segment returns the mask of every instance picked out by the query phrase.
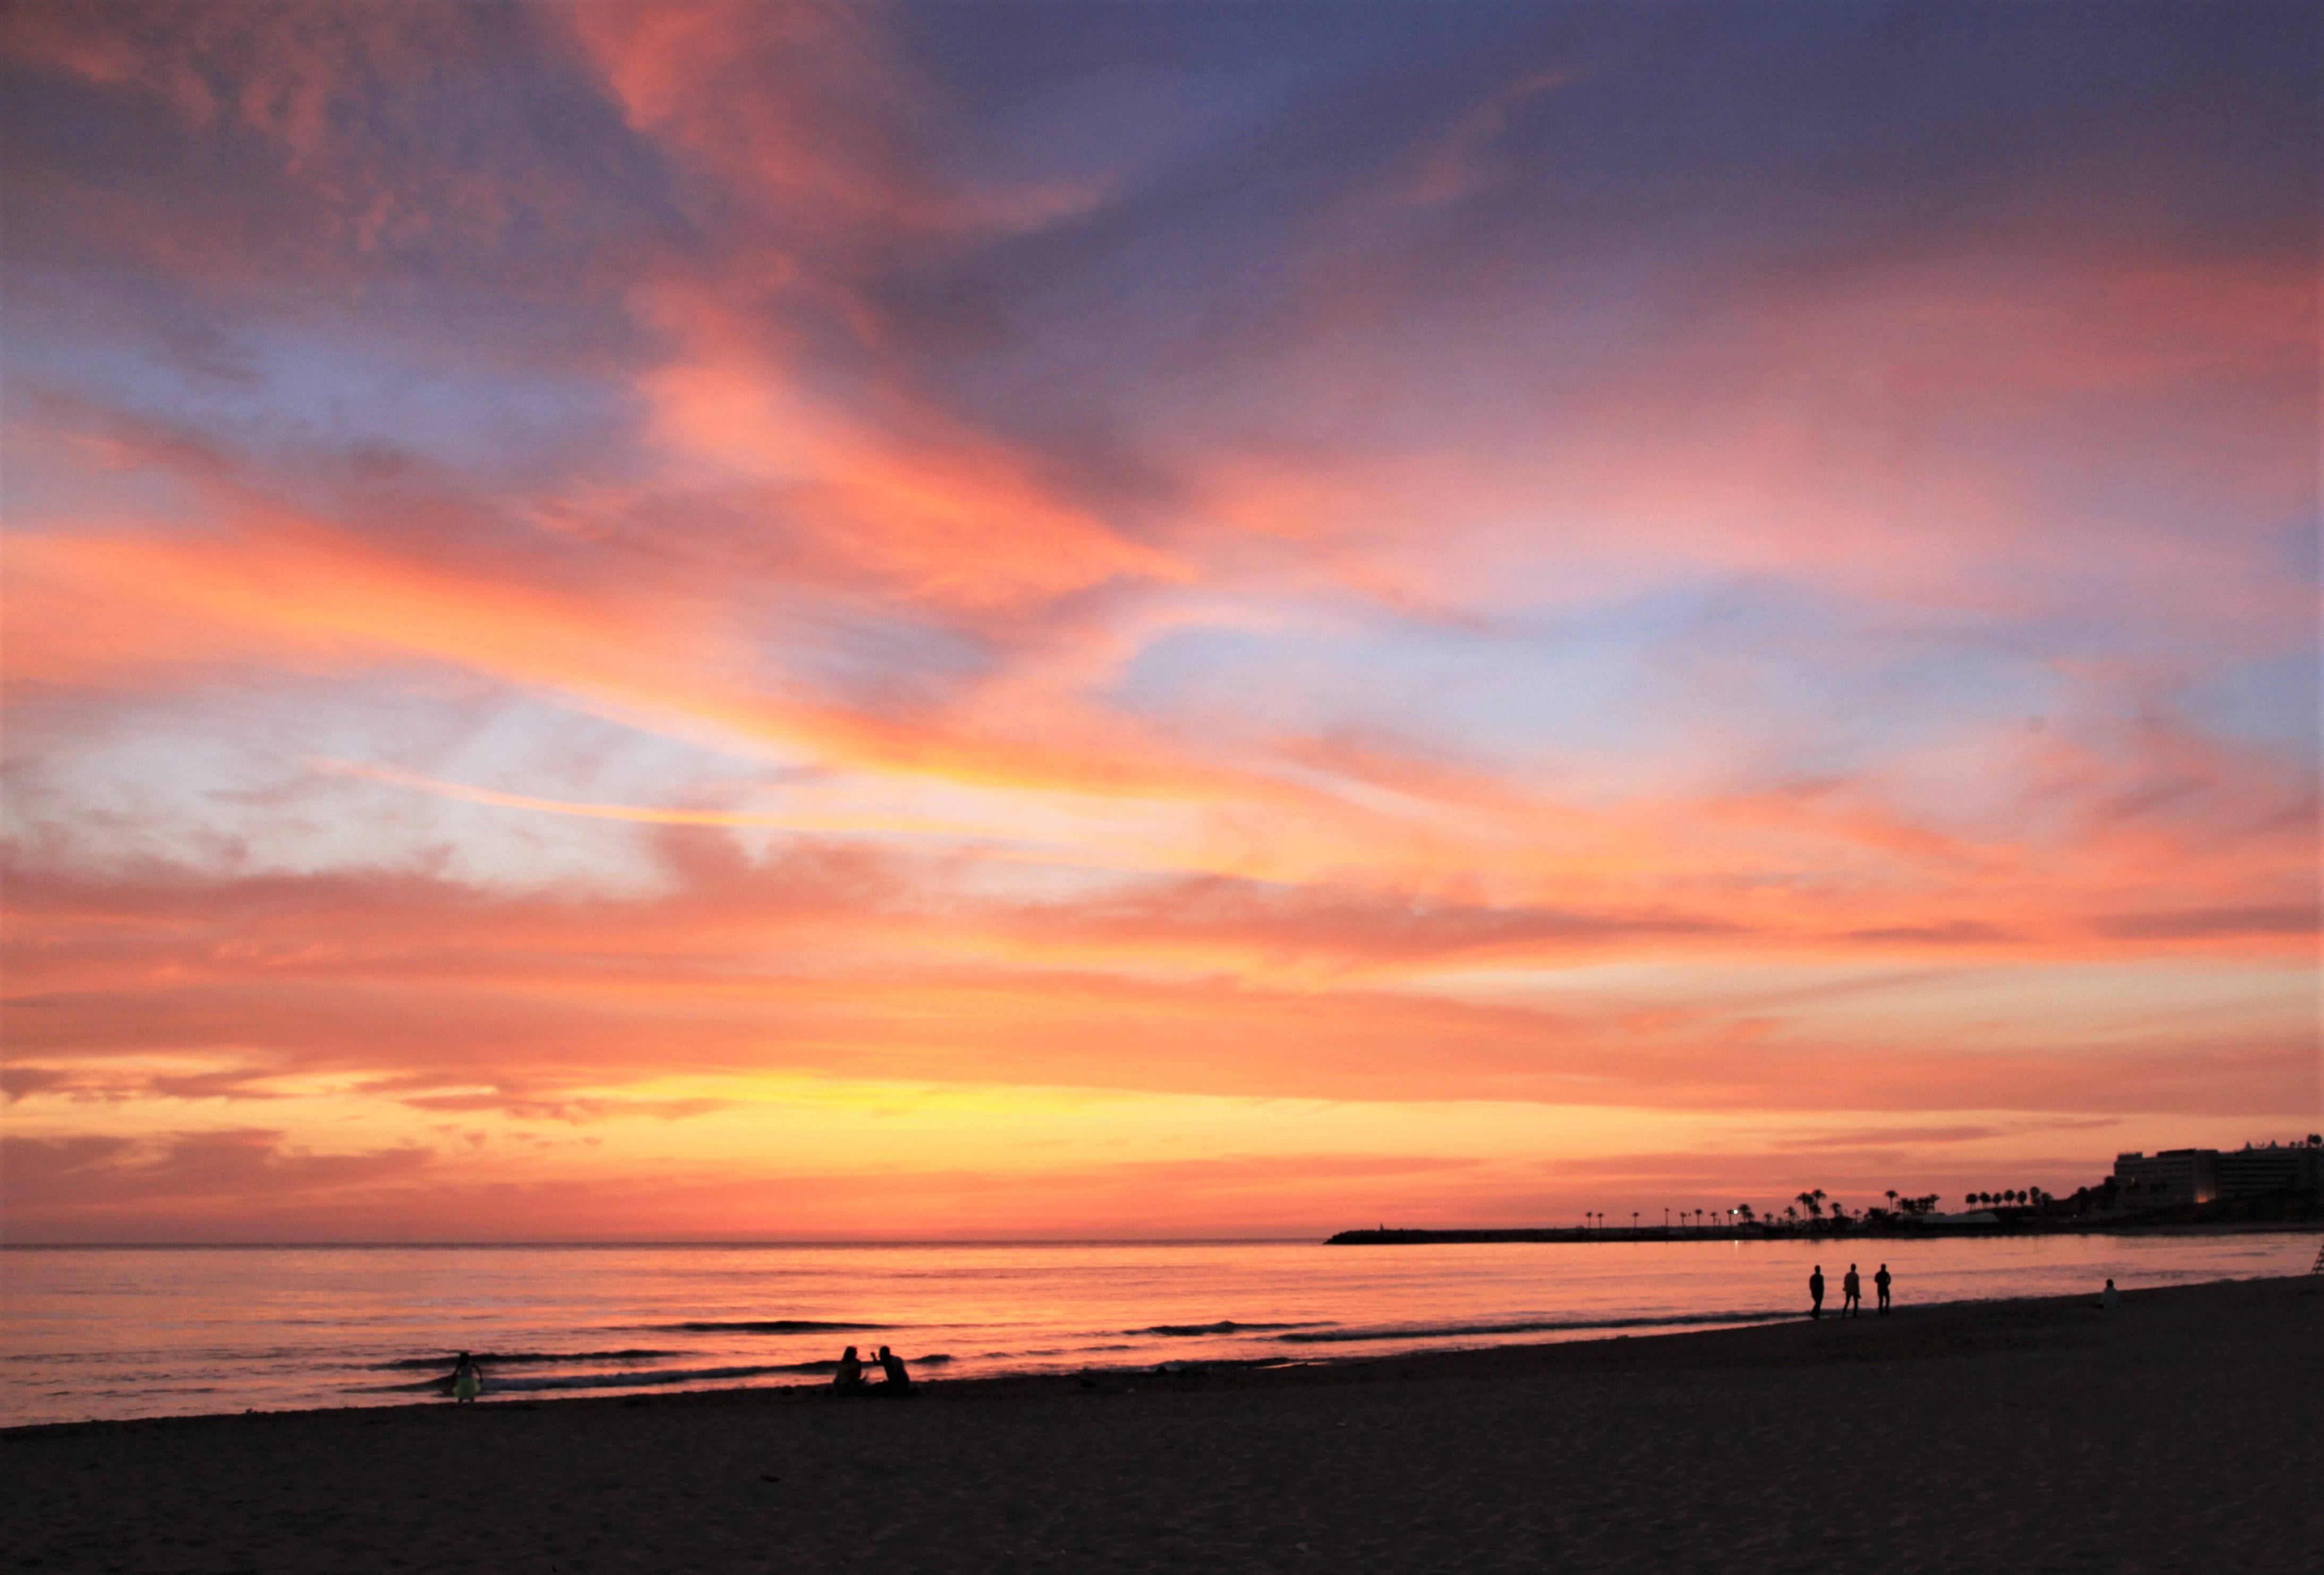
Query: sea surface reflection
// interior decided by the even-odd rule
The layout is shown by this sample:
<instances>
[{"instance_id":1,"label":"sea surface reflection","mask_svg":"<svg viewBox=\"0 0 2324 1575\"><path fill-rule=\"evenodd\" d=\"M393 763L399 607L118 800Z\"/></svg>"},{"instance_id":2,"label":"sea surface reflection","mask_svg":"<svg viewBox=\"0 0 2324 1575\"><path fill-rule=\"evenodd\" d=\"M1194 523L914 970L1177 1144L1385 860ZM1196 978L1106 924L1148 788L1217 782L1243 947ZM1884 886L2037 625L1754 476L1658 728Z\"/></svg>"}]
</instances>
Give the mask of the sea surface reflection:
<instances>
[{"instance_id":1,"label":"sea surface reflection","mask_svg":"<svg viewBox=\"0 0 2324 1575\"><path fill-rule=\"evenodd\" d=\"M847 1343L894 1346L927 1378L1202 1361L1281 1361L1670 1331L1798 1315L1810 1266L1891 1265L1899 1305L2092 1291L2108 1276L2129 1287L2306 1272L2317 1251L2313 1232L2232 1235L2077 1236L1917 1241L1795 1241L1327 1247L1314 1242L13 1248L0 1254L0 1424L427 1399L460 1349L479 1354L490 1396L816 1382Z\"/></svg>"}]
</instances>

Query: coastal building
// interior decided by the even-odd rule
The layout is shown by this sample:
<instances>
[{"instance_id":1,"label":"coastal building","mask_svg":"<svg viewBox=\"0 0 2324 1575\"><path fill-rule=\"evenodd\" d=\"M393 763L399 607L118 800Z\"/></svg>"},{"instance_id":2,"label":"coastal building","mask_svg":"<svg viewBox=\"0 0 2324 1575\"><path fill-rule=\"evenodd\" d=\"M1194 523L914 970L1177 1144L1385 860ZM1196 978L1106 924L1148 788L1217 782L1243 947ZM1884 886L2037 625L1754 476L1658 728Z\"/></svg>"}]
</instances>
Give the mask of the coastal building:
<instances>
[{"instance_id":1,"label":"coastal building","mask_svg":"<svg viewBox=\"0 0 2324 1575\"><path fill-rule=\"evenodd\" d=\"M2218 1197L2217 1150L2183 1148L2158 1152L2151 1156L2141 1152L2117 1154L2113 1174L2118 1206L2131 1209L2151 1209L2210 1202Z\"/></svg>"},{"instance_id":2,"label":"coastal building","mask_svg":"<svg viewBox=\"0 0 2324 1575\"><path fill-rule=\"evenodd\" d=\"M2291 1193L2310 1197L2324 1196L2324 1147L2314 1144L2287 1145L2272 1142L2264 1146L2246 1145L2239 1150L2186 1148L2161 1151L2152 1156L2135 1152L2117 1155L2113 1174L2118 1206L2131 1209L2153 1209Z\"/></svg>"},{"instance_id":3,"label":"coastal building","mask_svg":"<svg viewBox=\"0 0 2324 1575\"><path fill-rule=\"evenodd\" d=\"M2272 1142L2264 1146L2247 1145L2238 1150L2218 1152L2215 1161L2218 1194L2222 1199L2264 1195L2287 1191L2313 1197L2324 1194L2324 1148L2312 1145L2283 1145Z\"/></svg>"}]
</instances>

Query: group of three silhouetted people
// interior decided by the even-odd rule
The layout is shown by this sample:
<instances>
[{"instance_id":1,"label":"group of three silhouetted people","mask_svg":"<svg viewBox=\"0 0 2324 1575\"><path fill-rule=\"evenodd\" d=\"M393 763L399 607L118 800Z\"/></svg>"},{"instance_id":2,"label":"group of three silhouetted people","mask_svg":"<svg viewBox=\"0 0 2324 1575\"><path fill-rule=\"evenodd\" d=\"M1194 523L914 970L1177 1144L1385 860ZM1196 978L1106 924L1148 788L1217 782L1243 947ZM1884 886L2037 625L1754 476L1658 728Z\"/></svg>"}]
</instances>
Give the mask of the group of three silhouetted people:
<instances>
[{"instance_id":1,"label":"group of three silhouetted people","mask_svg":"<svg viewBox=\"0 0 2324 1575\"><path fill-rule=\"evenodd\" d=\"M1843 1279L1843 1300L1842 1315L1856 1316L1860 1314L1861 1285L1857 1266L1852 1263ZM1811 1318L1820 1318L1825 1293L1825 1280L1820 1264L1815 1266L1808 1281L1811 1301ZM1884 1315L1890 1309L1892 1276L1886 1265L1882 1263L1874 1277L1877 1298L1877 1312Z\"/></svg>"},{"instance_id":2,"label":"group of three silhouetted people","mask_svg":"<svg viewBox=\"0 0 2324 1575\"><path fill-rule=\"evenodd\" d=\"M865 1383L864 1365L858 1356L856 1346L846 1346L834 1375L832 1388L835 1394L846 1395L859 1394L899 1397L911 1392L913 1383L903 1360L884 1345L879 1347L874 1359L883 1374L882 1382L875 1386Z\"/></svg>"},{"instance_id":3,"label":"group of three silhouetted people","mask_svg":"<svg viewBox=\"0 0 2324 1575\"><path fill-rule=\"evenodd\" d=\"M1843 1279L1843 1316L1860 1316L1860 1282L1857 1266L1852 1263ZM1827 1285L1820 1264L1814 1266L1808 1280L1812 1318L1820 1318ZM1874 1276L1879 1313L1884 1314L1890 1309L1892 1276L1887 1266L1883 1262ZM2107 1279L2098 1304L2101 1309L2112 1311L2120 1305L2116 1282L2110 1277Z\"/></svg>"}]
</instances>

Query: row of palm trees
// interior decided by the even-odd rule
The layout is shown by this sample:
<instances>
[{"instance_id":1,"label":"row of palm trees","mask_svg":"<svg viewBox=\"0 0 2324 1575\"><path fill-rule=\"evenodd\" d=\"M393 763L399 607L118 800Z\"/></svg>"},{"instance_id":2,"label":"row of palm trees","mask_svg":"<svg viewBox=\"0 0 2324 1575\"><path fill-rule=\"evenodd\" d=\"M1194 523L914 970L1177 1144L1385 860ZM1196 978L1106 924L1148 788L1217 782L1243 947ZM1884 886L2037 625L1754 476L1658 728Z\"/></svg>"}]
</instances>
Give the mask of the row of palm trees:
<instances>
[{"instance_id":1,"label":"row of palm trees","mask_svg":"<svg viewBox=\"0 0 2324 1575\"><path fill-rule=\"evenodd\" d=\"M2055 1201L2054 1197L2039 1187L1967 1193L1966 1201L1970 1207L2033 1206L2038 1207Z\"/></svg>"},{"instance_id":2,"label":"row of palm trees","mask_svg":"<svg viewBox=\"0 0 2324 1575\"><path fill-rule=\"evenodd\" d=\"M1810 1223L1847 1223L1852 1219L1843 1203L1831 1198L1824 1189L1815 1188L1801 1192L1784 1210L1781 1223L1796 1227L1803 1219ZM1665 1210L1665 1229L1674 1223L1683 1228L1759 1223L1760 1217L1751 1205L1744 1202L1721 1213L1715 1210ZM1966 1193L1964 1202L1968 1207L2043 1206L2057 1200L2040 1187ZM1935 1213L1941 1194L1904 1195L1894 1188L1886 1190L1887 1213L1908 1215ZM1585 1228L1606 1229L1608 1217L1602 1212L1584 1212ZM1885 1211L1874 1206L1866 1211L1876 1222ZM1632 1230L1640 1228L1641 1212L1631 1212ZM1780 1222L1771 1214L1765 1221L1771 1226Z\"/></svg>"},{"instance_id":3,"label":"row of palm trees","mask_svg":"<svg viewBox=\"0 0 2324 1575\"><path fill-rule=\"evenodd\" d=\"M1895 1189L1889 1189L1886 1193L1891 1212L1911 1215L1931 1214L1936 1211L1941 1194L1934 1193L1914 1196L1901 1196Z\"/></svg>"}]
</instances>

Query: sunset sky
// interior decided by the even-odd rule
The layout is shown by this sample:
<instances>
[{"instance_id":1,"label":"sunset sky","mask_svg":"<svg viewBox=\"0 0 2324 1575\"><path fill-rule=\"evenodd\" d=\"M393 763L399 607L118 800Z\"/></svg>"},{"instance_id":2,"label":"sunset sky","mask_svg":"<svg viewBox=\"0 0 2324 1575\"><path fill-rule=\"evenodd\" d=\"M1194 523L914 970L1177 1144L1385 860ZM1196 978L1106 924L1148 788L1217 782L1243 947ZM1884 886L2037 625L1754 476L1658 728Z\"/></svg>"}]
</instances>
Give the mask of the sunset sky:
<instances>
[{"instance_id":1,"label":"sunset sky","mask_svg":"<svg viewBox=\"0 0 2324 1575\"><path fill-rule=\"evenodd\" d=\"M2319 81L2324 14L2311 6L679 5L12 5L0 14L5 163L5 1232L14 1240L1305 1234L1356 1224L1567 1223L1609 1212L2095 1181L2117 1150L2302 1135L2319 1127Z\"/></svg>"}]
</instances>

